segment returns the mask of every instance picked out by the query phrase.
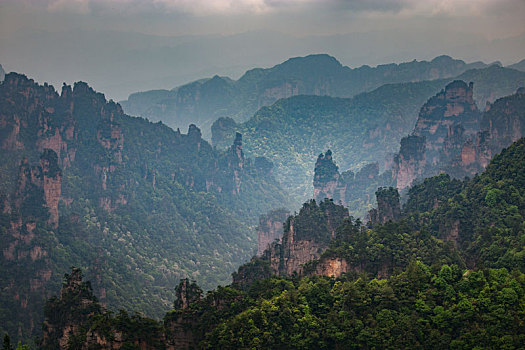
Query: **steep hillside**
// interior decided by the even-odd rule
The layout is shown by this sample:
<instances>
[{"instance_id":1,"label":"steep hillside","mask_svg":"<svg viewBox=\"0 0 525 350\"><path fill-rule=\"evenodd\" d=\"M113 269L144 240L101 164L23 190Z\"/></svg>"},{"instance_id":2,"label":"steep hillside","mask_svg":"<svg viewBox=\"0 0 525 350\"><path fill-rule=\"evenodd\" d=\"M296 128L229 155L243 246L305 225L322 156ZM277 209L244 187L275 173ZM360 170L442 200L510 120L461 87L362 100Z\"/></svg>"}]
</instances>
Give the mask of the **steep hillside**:
<instances>
[{"instance_id":1,"label":"steep hillside","mask_svg":"<svg viewBox=\"0 0 525 350\"><path fill-rule=\"evenodd\" d=\"M415 61L398 64L388 64L375 67L364 66L352 69L342 65L334 58L325 54L292 58L271 68L266 69L258 68L247 71L239 80L234 81L226 77L215 76L211 78L199 80L171 90L156 90L136 93L129 96L128 100L121 103L126 113L146 117L154 122L160 120L172 127L185 127L192 123L197 124L207 136L210 127L215 120L221 117L230 117L239 122L247 120L261 107L270 105L280 99L298 95L312 95L340 97L350 97L365 91L370 91L384 84L432 80L456 76L469 69L485 67L483 63L479 62L470 64L444 56L440 56L431 61Z\"/></svg>"},{"instance_id":2,"label":"steep hillside","mask_svg":"<svg viewBox=\"0 0 525 350\"><path fill-rule=\"evenodd\" d=\"M171 129L160 123L153 124L143 119L126 116L118 104L107 100L84 83L77 83L72 87L64 85L60 95L48 84L40 85L22 75L11 72L0 86L0 153L2 159L0 189L0 330L25 339L37 333L42 319L42 306L46 297L57 292L63 271L73 265L83 267L102 303L113 309L124 307L159 317L169 308L174 297L173 287L181 277L187 276L197 280L206 289L228 281L231 272L254 253L256 247L255 226L259 215L274 207L287 205L286 196L271 175L271 163L261 158L256 162L244 157L240 133L227 151L215 151L201 136L200 130L192 124L186 134Z\"/></svg>"},{"instance_id":3,"label":"steep hillside","mask_svg":"<svg viewBox=\"0 0 525 350\"><path fill-rule=\"evenodd\" d=\"M235 131L241 132L248 141L245 151L252 156L265 156L275 164L275 174L285 188L295 196L296 205L311 197L312 190L311 180L313 176L314 162L318 154L330 148L337 157L337 163L342 171L350 170L356 172L368 163L378 163L379 171L391 167L393 153L398 151L401 138L412 131L417 120L420 109L423 104L447 85L448 79L422 82L385 85L371 92L358 95L351 99L309 96L298 96L278 101L274 105L262 108L249 121L237 125L230 119L218 119L212 127L214 145L222 149L230 144ZM466 81L474 83L473 99L478 105L515 92L521 86L525 86L525 73L495 66L484 69L470 70L459 76Z\"/></svg>"},{"instance_id":4,"label":"steep hillside","mask_svg":"<svg viewBox=\"0 0 525 350\"><path fill-rule=\"evenodd\" d=\"M456 81L447 85L445 89L435 96L428 100L421 110L415 127L411 135L402 140L400 150L394 157L392 169L392 179L396 187L402 190L423 178L436 175L441 172L445 172L456 178L470 177L482 171L488 164L491 158L513 142L525 136L525 115L523 111L525 100L525 92L523 88L519 88L515 94L498 99L492 104L487 104L484 113L480 113L472 98L472 87L461 81Z\"/></svg>"},{"instance_id":5,"label":"steep hillside","mask_svg":"<svg viewBox=\"0 0 525 350\"><path fill-rule=\"evenodd\" d=\"M525 340L523 330L525 319L522 308L525 298L525 268L523 254L525 204L525 139L520 139L493 159L484 173L462 183L445 175L428 179L410 190L410 197L397 221L365 225L358 220L346 217L344 208L329 201L306 203L299 214L288 217L282 244L273 244L261 258L254 258L234 275L235 283L203 295L199 286L183 279L176 289L175 309L167 314L162 323L123 312L113 316L101 308L77 269L66 276L60 297L48 300L44 328L44 349L66 348L67 344L88 347L113 347L138 346L144 349L286 348L317 349L352 348L471 348L482 344L490 348L520 348ZM289 248L322 243L326 245L311 261L291 269L281 269L289 262L304 256L305 250ZM391 204L400 203L396 189L384 189L377 195ZM56 312L62 312L66 317L56 318ZM379 205L378 212L389 206ZM279 252L278 257L268 253ZM92 317L81 316L90 312Z\"/></svg>"}]
</instances>

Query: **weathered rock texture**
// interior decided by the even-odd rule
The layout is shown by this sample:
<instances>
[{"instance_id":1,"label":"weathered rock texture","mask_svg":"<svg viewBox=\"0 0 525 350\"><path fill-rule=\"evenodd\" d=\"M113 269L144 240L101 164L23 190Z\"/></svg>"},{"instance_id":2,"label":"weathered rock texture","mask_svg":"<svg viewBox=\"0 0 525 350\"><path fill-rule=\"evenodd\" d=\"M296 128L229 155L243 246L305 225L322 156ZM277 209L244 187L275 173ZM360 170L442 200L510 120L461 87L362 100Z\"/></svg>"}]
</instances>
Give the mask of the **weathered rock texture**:
<instances>
[{"instance_id":1,"label":"weathered rock texture","mask_svg":"<svg viewBox=\"0 0 525 350\"><path fill-rule=\"evenodd\" d=\"M392 164L392 178L397 188L401 190L410 186L418 179L433 176L441 172L445 172L456 178L461 178L479 173L486 167L493 156L512 143L525 135L525 119L523 111L524 103L524 96L523 89L518 89L516 94L496 100L492 105L488 104L485 112L481 113L476 106L472 97L473 93L473 83L468 85L462 81L454 81L438 94L430 99L422 108L412 135L402 139L400 152L394 156L394 160Z\"/></svg>"},{"instance_id":2,"label":"weathered rock texture","mask_svg":"<svg viewBox=\"0 0 525 350\"><path fill-rule=\"evenodd\" d=\"M397 189L390 187L388 188L379 188L376 193L377 205L377 209L372 209L369 214L369 221L373 224L384 224L389 221L394 221L398 220L401 216L401 212L400 197Z\"/></svg>"},{"instance_id":3,"label":"weathered rock texture","mask_svg":"<svg viewBox=\"0 0 525 350\"><path fill-rule=\"evenodd\" d=\"M259 224L257 228L257 256L261 257L263 253L274 241L280 242L283 235L283 226L286 220L290 214L287 209L275 209L264 215L261 215L259 219Z\"/></svg>"},{"instance_id":4,"label":"weathered rock texture","mask_svg":"<svg viewBox=\"0 0 525 350\"><path fill-rule=\"evenodd\" d=\"M258 280L274 275L286 276L301 275L304 269L304 265L320 257L323 252L327 249L331 240L335 238L337 229L345 219L349 218L348 210L340 205L336 205L333 201L326 199L318 204L313 200L305 203L298 214L289 216L284 225L284 231L281 242L274 242L263 252L261 257L254 257L251 262L240 267L237 273L233 274L233 282L243 288Z\"/></svg>"},{"instance_id":5,"label":"weathered rock texture","mask_svg":"<svg viewBox=\"0 0 525 350\"><path fill-rule=\"evenodd\" d=\"M192 123L186 134L170 129L161 123L153 124L146 120L125 115L120 106L80 81L72 87L64 84L60 94L49 84L41 85L21 74L9 73L0 85L0 154L2 161L0 188L0 212L3 216L0 225L0 274L5 277L0 280L0 302L9 311L0 313L0 324L10 322L5 329L23 341L39 335L37 325L41 322L43 297L59 288L61 271L74 263L89 267L88 273L93 279L93 285L102 302L116 307L128 302L123 295L108 291L110 285L139 283L140 287L126 289L137 297L146 291L153 294L151 303L142 303L142 310L156 316L174 296L173 289L164 288L177 282L181 276L209 274L206 278L210 283L220 275L223 283L228 279L227 265L243 262L254 247L249 242L249 228L259 214L279 205L287 205L284 195L271 175L273 164L265 158L245 159L242 148L242 136L237 134L230 149L218 151L202 138L200 129ZM193 249L207 264L188 264L186 251ZM205 236L207 241L205 249L197 242ZM7 320L18 318L16 323Z\"/></svg>"},{"instance_id":6,"label":"weathered rock texture","mask_svg":"<svg viewBox=\"0 0 525 350\"><path fill-rule=\"evenodd\" d=\"M422 108L419 114L413 133L416 136L424 136L426 149L427 161L430 165L436 165L439 161L439 153L448 134L450 129L458 124L462 126L466 135L471 135L478 131L481 114L476 105L473 98L473 82L468 85L465 82L457 80L447 85L445 89L430 99Z\"/></svg>"},{"instance_id":7,"label":"weathered rock texture","mask_svg":"<svg viewBox=\"0 0 525 350\"><path fill-rule=\"evenodd\" d=\"M340 173L330 150L324 154L320 154L317 159L315 166L313 183L314 191L313 195L315 200L320 202L326 198L333 200L335 204L340 204L344 206L349 206L358 201L370 202L376 188L390 183L389 175L379 175L379 165L376 163L365 164L360 170L355 173L350 170Z\"/></svg>"},{"instance_id":8,"label":"weathered rock texture","mask_svg":"<svg viewBox=\"0 0 525 350\"><path fill-rule=\"evenodd\" d=\"M392 176L397 188L403 189L411 185L414 180L424 174L426 162L426 154L425 137L423 137L414 135L403 138L401 141L401 145L399 153L394 156L394 160L392 166Z\"/></svg>"}]
</instances>

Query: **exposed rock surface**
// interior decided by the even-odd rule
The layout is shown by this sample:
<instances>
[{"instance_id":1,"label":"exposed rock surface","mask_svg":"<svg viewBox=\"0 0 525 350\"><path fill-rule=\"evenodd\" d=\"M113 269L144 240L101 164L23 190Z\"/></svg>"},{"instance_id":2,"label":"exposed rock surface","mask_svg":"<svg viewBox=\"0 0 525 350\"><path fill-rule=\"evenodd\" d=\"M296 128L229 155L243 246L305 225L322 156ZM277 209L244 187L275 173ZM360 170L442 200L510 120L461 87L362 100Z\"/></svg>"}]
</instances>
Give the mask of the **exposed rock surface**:
<instances>
[{"instance_id":1,"label":"exposed rock surface","mask_svg":"<svg viewBox=\"0 0 525 350\"><path fill-rule=\"evenodd\" d=\"M240 267L238 272L233 275L234 284L245 287L255 281L272 275L291 276L296 274L301 275L305 264L319 258L328 247L330 241L335 238L337 229L345 219L349 218L348 210L330 200L326 199L318 204L313 200L305 203L298 214L289 216L285 223L283 236L281 242L274 242L263 252L261 257L254 257L251 262Z\"/></svg>"},{"instance_id":2,"label":"exposed rock surface","mask_svg":"<svg viewBox=\"0 0 525 350\"><path fill-rule=\"evenodd\" d=\"M259 219L259 224L257 228L257 256L261 257L263 253L274 241L280 242L283 235L283 226L286 220L290 214L288 210L284 209L275 209L264 215L261 215Z\"/></svg>"},{"instance_id":3,"label":"exposed rock surface","mask_svg":"<svg viewBox=\"0 0 525 350\"><path fill-rule=\"evenodd\" d=\"M23 342L38 335L38 326L42 319L43 296L59 289L61 272L74 263L90 267L86 272L93 280L93 287L103 302L115 307L125 305L132 296L116 293L110 289L116 284L127 286L136 283L137 287L126 289L134 298L146 293L151 293L151 301L142 303L140 311L159 317L174 297L173 285L184 275L198 279L207 274L205 283L213 284L227 281L230 274L228 266L239 264L249 256L255 247L253 240L249 240L249 226L255 223L259 214L279 205L287 205L282 191L272 176L272 163L263 158L254 161L244 157L240 133L229 149L218 151L202 138L201 130L196 125L189 125L187 134L172 130L164 125L125 115L119 105L106 99L83 82L63 86L60 94L47 84L41 85L21 74L9 73L0 85L0 153L2 160L0 195L0 211L4 216L0 223L0 275L5 276L0 283L0 302L7 311L0 314L0 323L8 325L4 329L18 336ZM189 250L207 262L200 265L186 259ZM11 322L16 317L19 323Z\"/></svg>"},{"instance_id":4,"label":"exposed rock surface","mask_svg":"<svg viewBox=\"0 0 525 350\"><path fill-rule=\"evenodd\" d=\"M330 150L323 154L319 154L315 165L313 185L314 189L313 197L319 202L327 198L332 200L336 203L345 206L351 206L357 201L361 201L370 202L376 188L390 183L388 176L379 174L379 165L376 163L367 164L354 174L354 172L350 170L340 173Z\"/></svg>"},{"instance_id":5,"label":"exposed rock surface","mask_svg":"<svg viewBox=\"0 0 525 350\"><path fill-rule=\"evenodd\" d=\"M515 94L499 99L492 104L488 104L485 112L481 113L477 108L472 97L473 91L473 85L460 81L453 81L445 89L427 102L422 108L412 135L402 139L399 153L395 155L392 165L392 178L397 188L401 190L406 188L413 184L416 179L433 176L441 172L446 172L457 178L461 178L479 173L486 167L493 156L509 145L525 135L524 95L523 89L519 89Z\"/></svg>"},{"instance_id":6,"label":"exposed rock surface","mask_svg":"<svg viewBox=\"0 0 525 350\"><path fill-rule=\"evenodd\" d=\"M408 136L402 139L399 153L394 156L394 160L392 166L392 176L397 188L403 189L411 185L414 180L424 174L426 163L426 141L424 136L420 136L412 135L413 136Z\"/></svg>"},{"instance_id":7,"label":"exposed rock surface","mask_svg":"<svg viewBox=\"0 0 525 350\"><path fill-rule=\"evenodd\" d=\"M314 172L314 198L318 201L324 200L325 198L332 199L337 203L344 200L344 192L345 190L344 185L339 182L340 176L337 165L335 163L332 158L332 154L331 150L327 150L325 154L320 154L317 159Z\"/></svg>"},{"instance_id":8,"label":"exposed rock surface","mask_svg":"<svg viewBox=\"0 0 525 350\"><path fill-rule=\"evenodd\" d=\"M398 220L401 216L401 212L400 197L397 188L388 187L390 188L379 188L376 193L377 205L377 209L372 209L369 214L369 221L373 224L384 224L389 221L394 221Z\"/></svg>"},{"instance_id":9,"label":"exposed rock surface","mask_svg":"<svg viewBox=\"0 0 525 350\"><path fill-rule=\"evenodd\" d=\"M448 134L450 129L456 125L460 124L463 128L466 135L470 135L478 131L481 114L476 105L473 98L473 82L468 85L465 82L457 80L447 85L445 89L432 98L423 106L421 110L413 132L414 136L425 136L427 161L431 165L436 165L439 160L439 153Z\"/></svg>"}]
</instances>

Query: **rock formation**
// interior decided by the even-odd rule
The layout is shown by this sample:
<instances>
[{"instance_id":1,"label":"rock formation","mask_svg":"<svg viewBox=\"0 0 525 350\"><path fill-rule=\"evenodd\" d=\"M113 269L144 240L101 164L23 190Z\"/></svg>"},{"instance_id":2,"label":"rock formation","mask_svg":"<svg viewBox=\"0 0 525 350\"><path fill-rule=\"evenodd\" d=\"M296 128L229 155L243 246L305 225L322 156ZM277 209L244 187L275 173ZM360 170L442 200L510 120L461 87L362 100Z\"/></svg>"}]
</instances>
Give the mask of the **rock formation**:
<instances>
[{"instance_id":1,"label":"rock formation","mask_svg":"<svg viewBox=\"0 0 525 350\"><path fill-rule=\"evenodd\" d=\"M240 133L236 133L235 138L233 144L230 148L229 153L229 164L228 162L229 169L233 172L234 190L233 188L234 194L239 194L241 189L241 174L244 168L244 155L242 149L242 136Z\"/></svg>"},{"instance_id":2,"label":"rock formation","mask_svg":"<svg viewBox=\"0 0 525 350\"><path fill-rule=\"evenodd\" d=\"M75 262L90 267L87 271L102 302L118 307L147 290L152 295L151 303L142 303L141 311L157 316L174 296L173 289L156 290L178 280L183 273L193 277L208 274L205 279L209 285L227 281L230 273L224 268L229 264L240 264L254 247L250 245L248 227L259 214L279 205L287 205L278 183L271 177L272 163L263 158L253 161L244 157L241 134L237 135L230 149L218 151L202 138L201 130L196 125L189 125L187 134L172 130L161 123L154 124L144 119L126 116L118 104L110 101L83 82L63 86L60 94L49 84L41 85L21 74L9 73L0 85L0 153L2 157L0 196L0 211L4 216L0 223L0 272L2 276L0 302L7 311L0 313L0 323L7 324L5 330L23 341L39 335L37 325L41 322L43 297L59 287L61 271ZM140 287L127 289L128 296L107 291L108 279L123 286L137 283ZM191 249L208 263L200 265L187 262L187 252ZM208 242L200 246L193 239L206 237ZM15 317L19 320L17 324L7 321ZM115 273L106 273L118 265Z\"/></svg>"},{"instance_id":3,"label":"rock formation","mask_svg":"<svg viewBox=\"0 0 525 350\"><path fill-rule=\"evenodd\" d=\"M76 338L80 337L86 333L91 317L102 314L102 309L93 293L89 282L84 282L81 270L74 267L71 274L66 274L59 298L53 298L48 301L46 305L46 313L43 328L43 337L40 346L41 349L66 349L70 348L70 344L75 342Z\"/></svg>"},{"instance_id":4,"label":"rock formation","mask_svg":"<svg viewBox=\"0 0 525 350\"><path fill-rule=\"evenodd\" d=\"M327 150L325 154L320 154L317 159L314 171L314 198L318 201L324 200L325 198L332 199L337 203L345 199L341 196L341 192L343 189L339 181L340 175L337 166L332 158L332 154L331 150Z\"/></svg>"},{"instance_id":5,"label":"rock formation","mask_svg":"<svg viewBox=\"0 0 525 350\"><path fill-rule=\"evenodd\" d=\"M313 187L314 185L314 198L319 202L327 198L333 200L335 203L350 207L354 201L359 201L365 199L369 202L370 196L376 188L390 183L388 178L379 175L379 165L376 163L365 164L360 170L355 173L350 170L340 173L333 159L331 150L327 150L325 154L319 154L315 165Z\"/></svg>"},{"instance_id":6,"label":"rock formation","mask_svg":"<svg viewBox=\"0 0 525 350\"><path fill-rule=\"evenodd\" d=\"M493 156L509 145L525 135L525 96L523 88L517 90L516 94L496 100L493 104L488 104L484 113L479 112L472 97L473 91L472 83L468 85L462 81L455 81L447 85L445 89L430 99L422 108L412 135L402 139L400 152L394 156L394 160L392 164L392 178L397 188L401 190L411 186L415 180L436 175L441 172L445 172L456 178L470 177L480 172L486 167Z\"/></svg>"},{"instance_id":7,"label":"rock formation","mask_svg":"<svg viewBox=\"0 0 525 350\"><path fill-rule=\"evenodd\" d=\"M430 99L421 109L412 135L425 137L426 158L429 165L436 165L439 160L439 153L451 127L460 124L463 128L466 135L475 134L479 129L479 124L481 115L473 99L473 83L467 84L462 81L457 80L445 86L445 89Z\"/></svg>"},{"instance_id":8,"label":"rock formation","mask_svg":"<svg viewBox=\"0 0 525 350\"><path fill-rule=\"evenodd\" d=\"M257 251L256 256L262 256L263 252L275 241L280 242L283 235L283 226L286 220L290 214L287 209L275 209L264 215L261 215L259 219L259 224L257 228Z\"/></svg>"},{"instance_id":9,"label":"rock formation","mask_svg":"<svg viewBox=\"0 0 525 350\"><path fill-rule=\"evenodd\" d=\"M379 188L376 193L377 205L377 209L372 209L369 213L369 220L373 225L378 224L384 224L389 221L394 221L398 220L401 216L401 210L400 199L398 191L396 188L388 187L390 188Z\"/></svg>"},{"instance_id":10,"label":"rock formation","mask_svg":"<svg viewBox=\"0 0 525 350\"><path fill-rule=\"evenodd\" d=\"M336 205L333 201L326 199L318 204L314 199L305 203L298 214L289 216L284 225L284 231L281 242L274 242L264 251L260 257L254 257L251 262L240 267L237 273L233 275L233 283L244 288L257 280L273 275L290 276L303 273L305 264L319 258L328 247L330 241L336 237L336 230L345 219L349 218L348 210L340 205Z\"/></svg>"},{"instance_id":11,"label":"rock formation","mask_svg":"<svg viewBox=\"0 0 525 350\"><path fill-rule=\"evenodd\" d=\"M401 145L399 153L394 156L394 160L392 166L392 177L395 184L398 189L403 189L411 185L414 180L420 177L424 174L426 163L426 140L424 136L419 136L413 135L405 137L401 140Z\"/></svg>"}]
</instances>

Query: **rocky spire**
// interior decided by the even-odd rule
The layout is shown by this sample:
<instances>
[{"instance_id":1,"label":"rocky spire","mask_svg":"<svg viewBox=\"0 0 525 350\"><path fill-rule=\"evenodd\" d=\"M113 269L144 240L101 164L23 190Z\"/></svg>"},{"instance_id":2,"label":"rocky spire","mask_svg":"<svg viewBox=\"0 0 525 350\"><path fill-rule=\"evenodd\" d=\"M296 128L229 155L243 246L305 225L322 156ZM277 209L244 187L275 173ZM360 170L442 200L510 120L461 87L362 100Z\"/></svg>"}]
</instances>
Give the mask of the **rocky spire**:
<instances>
[{"instance_id":1,"label":"rocky spire","mask_svg":"<svg viewBox=\"0 0 525 350\"><path fill-rule=\"evenodd\" d=\"M424 136L426 140L426 157L428 164L433 165L439 163L439 153L451 127L457 124L461 124L465 131L465 135L475 134L479 129L481 114L477 107L473 98L473 83L466 84L464 81L456 80L449 84L440 92L435 96L429 99L425 105L421 108L413 133L416 136Z\"/></svg>"},{"instance_id":2,"label":"rocky spire","mask_svg":"<svg viewBox=\"0 0 525 350\"><path fill-rule=\"evenodd\" d=\"M377 209L372 209L369 213L369 221L373 224L383 224L389 221L395 221L399 219L401 215L401 211L400 198L399 193L397 189L392 187L384 188L381 187L376 191Z\"/></svg>"},{"instance_id":3,"label":"rocky spire","mask_svg":"<svg viewBox=\"0 0 525 350\"><path fill-rule=\"evenodd\" d=\"M337 166L333 160L331 150L327 150L325 154L321 153L318 157L315 165L313 186L314 184L314 198L319 202L325 198L334 199L336 202L341 199L337 194L336 190L340 176Z\"/></svg>"},{"instance_id":4,"label":"rocky spire","mask_svg":"<svg viewBox=\"0 0 525 350\"><path fill-rule=\"evenodd\" d=\"M187 309L191 304L200 300L202 296L202 289L197 285L195 281L189 282L191 281L187 278L180 280L179 285L175 288L176 294L176 299L174 303L174 309Z\"/></svg>"}]
</instances>

